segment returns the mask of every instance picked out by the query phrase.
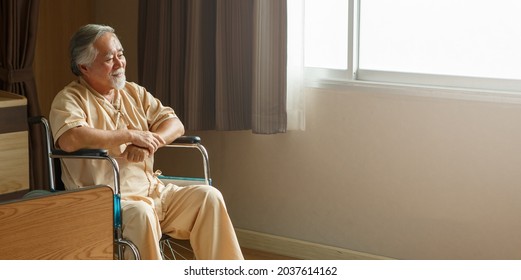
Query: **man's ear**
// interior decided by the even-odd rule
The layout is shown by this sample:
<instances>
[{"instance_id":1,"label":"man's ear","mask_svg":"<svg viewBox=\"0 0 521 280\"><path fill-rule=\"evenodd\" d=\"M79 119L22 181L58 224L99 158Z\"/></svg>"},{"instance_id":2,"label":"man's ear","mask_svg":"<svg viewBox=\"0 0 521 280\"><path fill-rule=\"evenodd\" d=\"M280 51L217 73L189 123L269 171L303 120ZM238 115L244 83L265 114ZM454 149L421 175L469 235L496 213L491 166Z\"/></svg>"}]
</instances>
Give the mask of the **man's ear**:
<instances>
[{"instance_id":1,"label":"man's ear","mask_svg":"<svg viewBox=\"0 0 521 280\"><path fill-rule=\"evenodd\" d=\"M87 66L85 65L78 65L79 68L83 75L87 74L89 70Z\"/></svg>"}]
</instances>

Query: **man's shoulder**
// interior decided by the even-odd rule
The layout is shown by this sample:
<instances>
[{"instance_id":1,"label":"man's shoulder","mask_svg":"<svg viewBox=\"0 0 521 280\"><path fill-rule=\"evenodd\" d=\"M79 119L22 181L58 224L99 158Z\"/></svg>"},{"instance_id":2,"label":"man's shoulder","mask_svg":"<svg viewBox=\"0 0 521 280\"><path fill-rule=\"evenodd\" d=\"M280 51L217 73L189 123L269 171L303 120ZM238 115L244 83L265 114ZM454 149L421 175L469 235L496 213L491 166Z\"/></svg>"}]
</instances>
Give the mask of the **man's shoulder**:
<instances>
[{"instance_id":1,"label":"man's shoulder","mask_svg":"<svg viewBox=\"0 0 521 280\"><path fill-rule=\"evenodd\" d=\"M145 91L145 88L142 86L134 82L128 82L128 80L125 84L125 86L123 89L126 93L134 98L142 99Z\"/></svg>"},{"instance_id":2,"label":"man's shoulder","mask_svg":"<svg viewBox=\"0 0 521 280\"><path fill-rule=\"evenodd\" d=\"M144 87L134 82L128 81L126 81L125 84L125 88L141 89L144 88Z\"/></svg>"},{"instance_id":3,"label":"man's shoulder","mask_svg":"<svg viewBox=\"0 0 521 280\"><path fill-rule=\"evenodd\" d=\"M76 80L71 82L62 89L59 93L60 94L72 93L76 93L79 94L88 92L88 89L82 84L78 81Z\"/></svg>"},{"instance_id":4,"label":"man's shoulder","mask_svg":"<svg viewBox=\"0 0 521 280\"><path fill-rule=\"evenodd\" d=\"M141 86L134 82L132 82L126 81L124 87L122 88L124 91L131 92L138 91L141 87Z\"/></svg>"}]
</instances>

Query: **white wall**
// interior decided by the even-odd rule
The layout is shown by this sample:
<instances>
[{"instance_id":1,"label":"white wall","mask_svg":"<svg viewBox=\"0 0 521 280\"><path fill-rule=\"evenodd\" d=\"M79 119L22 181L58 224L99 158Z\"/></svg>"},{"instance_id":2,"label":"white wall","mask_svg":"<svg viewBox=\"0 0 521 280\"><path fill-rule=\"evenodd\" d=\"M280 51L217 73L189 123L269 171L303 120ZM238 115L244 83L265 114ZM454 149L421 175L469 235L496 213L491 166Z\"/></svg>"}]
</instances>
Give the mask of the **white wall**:
<instances>
[{"instance_id":1,"label":"white wall","mask_svg":"<svg viewBox=\"0 0 521 280\"><path fill-rule=\"evenodd\" d=\"M306 131L274 135L254 135L249 132L199 132L210 151L214 180L225 196L231 216L237 228L245 229L345 248L398 259L521 259L521 174L521 106L515 104L460 100L408 95L415 90L387 90L380 88L352 88L344 90L310 90L307 94Z\"/></svg>"}]
</instances>

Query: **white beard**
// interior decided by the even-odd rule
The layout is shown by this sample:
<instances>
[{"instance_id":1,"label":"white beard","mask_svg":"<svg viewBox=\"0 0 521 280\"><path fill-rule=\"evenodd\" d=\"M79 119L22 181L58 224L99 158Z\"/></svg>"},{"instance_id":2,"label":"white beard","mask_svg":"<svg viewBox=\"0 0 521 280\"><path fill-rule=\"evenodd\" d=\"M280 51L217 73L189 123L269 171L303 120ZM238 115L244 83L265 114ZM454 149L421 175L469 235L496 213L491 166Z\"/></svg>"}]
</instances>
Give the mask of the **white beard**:
<instances>
[{"instance_id":1,"label":"white beard","mask_svg":"<svg viewBox=\"0 0 521 280\"><path fill-rule=\"evenodd\" d=\"M115 73L113 74L121 74L121 76L117 77L111 76L112 82L113 85L116 90L121 90L125 86L126 78L124 70L122 70Z\"/></svg>"}]
</instances>

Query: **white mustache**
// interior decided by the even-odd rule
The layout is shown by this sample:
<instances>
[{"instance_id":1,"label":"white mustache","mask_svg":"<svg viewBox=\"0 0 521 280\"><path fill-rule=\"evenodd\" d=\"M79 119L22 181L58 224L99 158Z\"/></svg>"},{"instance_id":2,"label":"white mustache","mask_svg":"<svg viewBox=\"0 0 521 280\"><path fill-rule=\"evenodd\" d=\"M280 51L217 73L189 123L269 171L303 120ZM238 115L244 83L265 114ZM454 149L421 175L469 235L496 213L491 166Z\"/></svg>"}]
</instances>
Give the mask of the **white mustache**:
<instances>
[{"instance_id":1,"label":"white mustache","mask_svg":"<svg viewBox=\"0 0 521 280\"><path fill-rule=\"evenodd\" d=\"M124 75L125 74L125 70L124 69L120 69L118 70L117 70L111 73L113 74L110 74L114 76L118 75L122 75L120 74Z\"/></svg>"}]
</instances>

